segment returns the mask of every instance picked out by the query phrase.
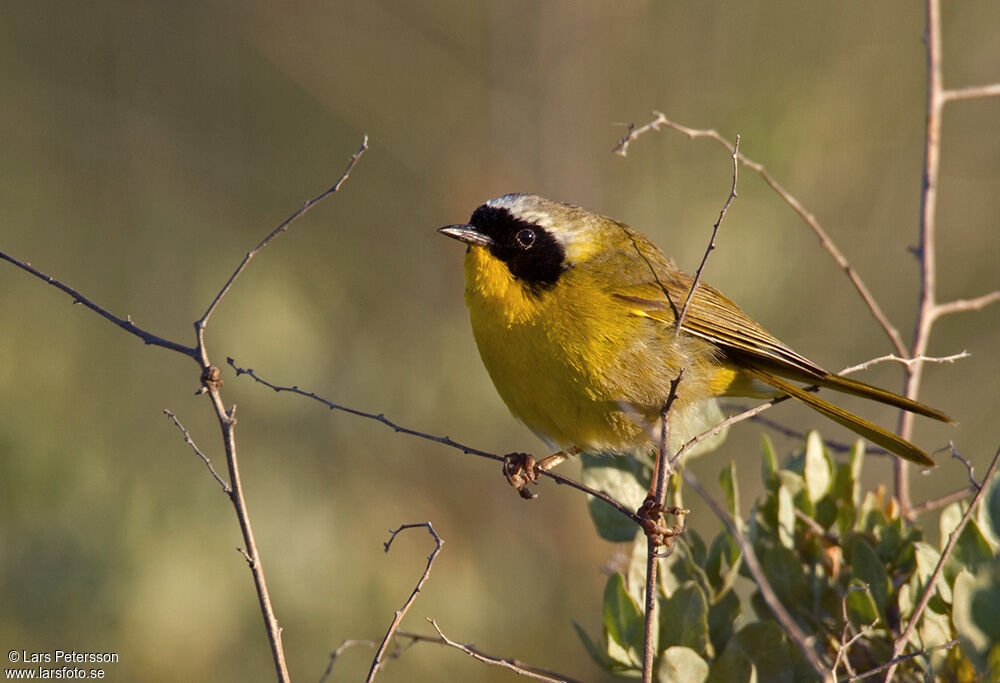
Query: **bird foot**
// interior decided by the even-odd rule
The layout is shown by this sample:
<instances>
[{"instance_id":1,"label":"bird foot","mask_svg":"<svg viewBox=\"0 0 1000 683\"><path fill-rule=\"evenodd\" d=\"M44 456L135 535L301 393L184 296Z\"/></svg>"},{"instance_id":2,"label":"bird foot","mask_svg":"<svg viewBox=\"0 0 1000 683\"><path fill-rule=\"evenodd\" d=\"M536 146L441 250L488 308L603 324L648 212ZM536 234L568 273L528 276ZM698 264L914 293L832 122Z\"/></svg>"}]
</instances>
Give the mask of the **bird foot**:
<instances>
[{"instance_id":1,"label":"bird foot","mask_svg":"<svg viewBox=\"0 0 1000 683\"><path fill-rule=\"evenodd\" d=\"M640 519L640 523L649 540L653 543L654 547L670 547L673 543L673 539L684 531L686 524L686 516L691 510L674 506L665 506L658 504L653 496L648 496L636 512ZM681 518L680 523L668 526L664 519L664 513Z\"/></svg>"},{"instance_id":2,"label":"bird foot","mask_svg":"<svg viewBox=\"0 0 1000 683\"><path fill-rule=\"evenodd\" d=\"M516 452L505 455L502 471L509 484L516 489L522 498L530 499L538 496L527 489L528 484L536 483L542 472L550 470L571 456L561 451L537 461L529 454Z\"/></svg>"}]
</instances>

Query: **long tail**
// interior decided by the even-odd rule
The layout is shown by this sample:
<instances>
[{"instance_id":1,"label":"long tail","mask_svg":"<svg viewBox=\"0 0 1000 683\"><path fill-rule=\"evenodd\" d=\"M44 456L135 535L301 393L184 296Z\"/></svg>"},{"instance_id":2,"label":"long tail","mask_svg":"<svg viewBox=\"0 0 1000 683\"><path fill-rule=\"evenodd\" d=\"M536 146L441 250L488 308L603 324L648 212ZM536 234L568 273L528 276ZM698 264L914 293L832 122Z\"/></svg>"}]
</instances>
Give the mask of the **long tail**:
<instances>
[{"instance_id":1,"label":"long tail","mask_svg":"<svg viewBox=\"0 0 1000 683\"><path fill-rule=\"evenodd\" d=\"M827 374L822 379L811 381L817 385L887 404L948 423L952 423L951 418L939 411L924 404L869 384L860 381L837 375Z\"/></svg>"},{"instance_id":2,"label":"long tail","mask_svg":"<svg viewBox=\"0 0 1000 683\"><path fill-rule=\"evenodd\" d=\"M798 400L863 437L904 459L925 467L933 467L937 464L922 450L898 436L795 385L788 382L769 371L742 364L741 369L748 375ZM923 404L861 382L834 375L827 375L823 378L806 380L815 384L878 401L947 422L952 422L946 415Z\"/></svg>"}]
</instances>

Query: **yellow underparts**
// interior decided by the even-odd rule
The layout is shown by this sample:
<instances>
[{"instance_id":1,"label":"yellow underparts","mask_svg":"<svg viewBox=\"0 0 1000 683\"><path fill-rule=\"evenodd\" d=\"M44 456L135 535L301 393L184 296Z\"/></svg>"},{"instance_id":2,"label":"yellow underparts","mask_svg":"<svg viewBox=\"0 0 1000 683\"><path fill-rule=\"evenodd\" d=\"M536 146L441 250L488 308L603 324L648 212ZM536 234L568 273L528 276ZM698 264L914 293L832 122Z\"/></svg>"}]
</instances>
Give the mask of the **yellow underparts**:
<instances>
[{"instance_id":1,"label":"yellow underparts","mask_svg":"<svg viewBox=\"0 0 1000 683\"><path fill-rule=\"evenodd\" d=\"M682 366L686 367L677 407L680 413L703 399L723 394L739 381L739 371L717 362L706 343L683 334L678 340L672 325L636 314L605 289L586 280L584 269L568 269L553 287L532 287L513 277L504 264L481 247L471 246L465 259L466 299L479 352L497 390L512 413L555 450L632 451L649 447L652 431L671 382Z\"/></svg>"}]
</instances>

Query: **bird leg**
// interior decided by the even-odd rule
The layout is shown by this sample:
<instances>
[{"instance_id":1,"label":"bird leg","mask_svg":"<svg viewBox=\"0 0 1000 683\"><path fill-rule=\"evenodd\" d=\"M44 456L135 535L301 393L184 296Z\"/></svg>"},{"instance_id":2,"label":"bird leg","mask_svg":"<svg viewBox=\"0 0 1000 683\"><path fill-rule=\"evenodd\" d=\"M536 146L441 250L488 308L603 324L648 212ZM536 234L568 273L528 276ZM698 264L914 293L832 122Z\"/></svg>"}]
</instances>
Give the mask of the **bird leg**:
<instances>
[{"instance_id":1,"label":"bird leg","mask_svg":"<svg viewBox=\"0 0 1000 683\"><path fill-rule=\"evenodd\" d=\"M653 495L649 495L636 511L643 529L647 536L656 547L665 546L669 548L673 542L673 538L681 534L686 526L686 516L691 510L674 506L665 506L658 503ZM681 518L680 523L667 527L663 514L666 513Z\"/></svg>"},{"instance_id":2,"label":"bird leg","mask_svg":"<svg viewBox=\"0 0 1000 683\"><path fill-rule=\"evenodd\" d=\"M532 455L525 453L510 453L505 456L502 471L509 484L516 489L522 498L530 499L537 496L527 489L528 484L536 482L541 472L550 470L571 456L561 451L538 461Z\"/></svg>"}]
</instances>

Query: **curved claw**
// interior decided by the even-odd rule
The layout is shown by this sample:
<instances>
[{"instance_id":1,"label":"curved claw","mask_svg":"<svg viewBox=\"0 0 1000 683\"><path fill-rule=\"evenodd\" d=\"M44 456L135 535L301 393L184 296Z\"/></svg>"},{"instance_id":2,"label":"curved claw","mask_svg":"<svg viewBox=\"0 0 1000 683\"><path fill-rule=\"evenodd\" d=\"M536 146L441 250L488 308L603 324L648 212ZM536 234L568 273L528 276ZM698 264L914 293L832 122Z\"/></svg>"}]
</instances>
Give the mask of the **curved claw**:
<instances>
[{"instance_id":1,"label":"curved claw","mask_svg":"<svg viewBox=\"0 0 1000 683\"><path fill-rule=\"evenodd\" d=\"M534 483L539 478L539 470L534 457L526 453L510 453L505 456L502 471L508 483L518 491L522 498L529 499L535 498L536 494L530 492L527 488L530 483Z\"/></svg>"}]
</instances>

